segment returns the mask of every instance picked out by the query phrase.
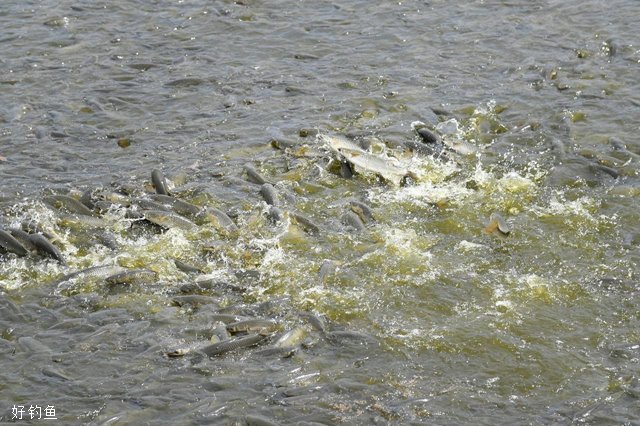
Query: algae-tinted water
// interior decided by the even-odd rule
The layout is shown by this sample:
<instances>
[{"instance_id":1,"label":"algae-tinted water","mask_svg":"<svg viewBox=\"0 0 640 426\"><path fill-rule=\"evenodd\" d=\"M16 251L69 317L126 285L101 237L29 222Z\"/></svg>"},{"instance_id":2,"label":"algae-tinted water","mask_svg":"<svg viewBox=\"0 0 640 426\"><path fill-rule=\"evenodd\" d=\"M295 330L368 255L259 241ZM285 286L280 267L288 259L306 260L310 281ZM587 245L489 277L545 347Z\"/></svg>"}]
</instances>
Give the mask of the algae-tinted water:
<instances>
[{"instance_id":1,"label":"algae-tinted water","mask_svg":"<svg viewBox=\"0 0 640 426\"><path fill-rule=\"evenodd\" d=\"M0 91L0 159L2 228L15 226L28 217L56 232L68 266L50 260L4 255L0 270L0 402L4 421L11 421L13 405L54 405L58 419L69 424L251 422L254 416L281 423L561 424L632 424L640 421L638 271L640 233L638 163L640 5L632 0L590 1L384 2L106 2L7 2L0 12ZM227 234L210 222L190 231L155 229L131 223L118 208L106 213L98 230L108 230L116 248L97 243L96 228L63 220L41 200L48 194L120 186L150 192L152 169L162 170L181 199L229 212L241 230ZM302 324L309 329L304 346L290 357L260 353L260 346L209 359L194 351L176 359L165 355L209 340L214 314L231 306L253 316L275 318L282 332ZM408 186L395 187L363 174L346 180L329 170L315 133L349 135L372 145L372 153L391 148L418 173ZM410 123L420 120L451 139L480 148L480 155L431 158L403 152L405 141L420 142ZM64 274L99 265L149 269L158 273L158 281L114 288L95 278L56 283ZM271 224L257 185L248 182L242 167L249 163L280 191L285 210L298 212L320 226L320 234L309 232L286 211L283 222ZM211 281L225 284L198 291L215 303L177 306L172 299L199 278L176 268L175 259L199 266ZM343 223L351 198L372 206L376 220L357 233ZM513 229L509 235L485 232L491 213L499 212ZM299 312L312 312L325 320L330 338L306 324ZM285 152L272 148L271 140L305 145Z\"/></svg>"}]
</instances>

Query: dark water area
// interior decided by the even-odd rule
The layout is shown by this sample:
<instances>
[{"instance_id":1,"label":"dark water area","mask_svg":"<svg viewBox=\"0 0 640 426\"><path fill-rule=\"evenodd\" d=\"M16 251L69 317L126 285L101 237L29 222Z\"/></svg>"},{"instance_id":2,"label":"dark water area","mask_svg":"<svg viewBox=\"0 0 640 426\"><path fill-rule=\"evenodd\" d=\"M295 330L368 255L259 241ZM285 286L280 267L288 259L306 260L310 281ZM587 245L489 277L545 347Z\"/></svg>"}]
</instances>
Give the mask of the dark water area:
<instances>
[{"instance_id":1,"label":"dark water area","mask_svg":"<svg viewBox=\"0 0 640 426\"><path fill-rule=\"evenodd\" d=\"M8 1L0 7L0 229L8 230L34 219L49 232L65 261L0 252L0 422L20 422L11 411L14 406L54 406L61 424L640 424L640 310L639 306L640 181L640 1L333 1L234 1ZM164 172L172 195L202 209L215 208L232 218L228 229L219 219L166 230L131 217L131 206L151 198L153 169ZM273 320L276 324L261 343L209 357L203 348L215 343L221 314ZM88 190L110 200L111 207L82 222L50 204L52 193L79 197ZM350 180L339 175L333 137L345 137L367 149L351 158L356 173ZM411 170L409 183L398 187L357 164L364 157ZM244 165L250 165L275 187L284 219L276 221ZM427 155L415 124L421 122L444 141L444 155ZM353 199L372 207L374 218L359 233L347 214L360 214ZM114 286L113 275L142 267L153 278ZM512 230L507 236L486 225L492 213L499 212ZM109 266L109 275L62 277L93 266ZM296 340L282 350L280 335L290 331ZM197 266L200 272L185 272L174 260ZM319 226L315 231L300 215Z\"/></svg>"}]
</instances>

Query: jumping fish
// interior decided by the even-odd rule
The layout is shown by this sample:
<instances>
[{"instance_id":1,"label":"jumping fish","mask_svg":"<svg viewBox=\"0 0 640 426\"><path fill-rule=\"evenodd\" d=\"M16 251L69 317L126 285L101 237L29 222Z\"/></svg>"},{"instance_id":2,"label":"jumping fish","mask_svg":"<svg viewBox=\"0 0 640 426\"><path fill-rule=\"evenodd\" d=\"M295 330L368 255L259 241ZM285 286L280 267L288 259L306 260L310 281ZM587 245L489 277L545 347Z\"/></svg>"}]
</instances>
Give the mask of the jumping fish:
<instances>
[{"instance_id":1,"label":"jumping fish","mask_svg":"<svg viewBox=\"0 0 640 426\"><path fill-rule=\"evenodd\" d=\"M3 230L0 230L0 247L4 248L6 251L17 254L19 256L25 256L28 254L28 250L13 236L9 233Z\"/></svg>"},{"instance_id":2,"label":"jumping fish","mask_svg":"<svg viewBox=\"0 0 640 426\"><path fill-rule=\"evenodd\" d=\"M62 254L59 249L55 246L41 234L30 234L30 241L36 248L39 253L45 256L50 257L60 262L60 263L65 264Z\"/></svg>"},{"instance_id":3,"label":"jumping fish","mask_svg":"<svg viewBox=\"0 0 640 426\"><path fill-rule=\"evenodd\" d=\"M228 339L231 337L226 327L225 323L221 321L217 321L212 328L212 335L210 339L212 343L223 341Z\"/></svg>"},{"instance_id":4,"label":"jumping fish","mask_svg":"<svg viewBox=\"0 0 640 426\"><path fill-rule=\"evenodd\" d=\"M455 152L462 155L471 155L479 152L479 148L472 144L463 140L452 140L448 138L444 138L443 140L446 147Z\"/></svg>"},{"instance_id":5,"label":"jumping fish","mask_svg":"<svg viewBox=\"0 0 640 426\"><path fill-rule=\"evenodd\" d=\"M257 345L269 337L269 334L257 333L259 334L252 334L247 336L234 338L221 341L207 346L201 349L203 353L210 357L218 355L238 349Z\"/></svg>"},{"instance_id":6,"label":"jumping fish","mask_svg":"<svg viewBox=\"0 0 640 426\"><path fill-rule=\"evenodd\" d=\"M160 194L151 194L149 197L153 200L163 205L169 206L172 211L178 214L186 217L190 219L194 219L200 214L201 208L195 205L190 203L171 196Z\"/></svg>"},{"instance_id":7,"label":"jumping fish","mask_svg":"<svg viewBox=\"0 0 640 426\"><path fill-rule=\"evenodd\" d=\"M174 263L177 268L183 272L188 274L193 273L202 273L202 270L199 268L185 263L177 259L174 259Z\"/></svg>"},{"instance_id":8,"label":"jumping fish","mask_svg":"<svg viewBox=\"0 0 640 426\"><path fill-rule=\"evenodd\" d=\"M511 227L507 224L503 217L498 213L495 212L490 215L489 223L485 228L485 233L491 233L497 231L504 235L508 235L511 231Z\"/></svg>"},{"instance_id":9,"label":"jumping fish","mask_svg":"<svg viewBox=\"0 0 640 426\"><path fill-rule=\"evenodd\" d=\"M313 234L320 234L320 228L307 217L296 212L290 212L290 217L294 219L296 223L300 226L307 232Z\"/></svg>"},{"instance_id":10,"label":"jumping fish","mask_svg":"<svg viewBox=\"0 0 640 426\"><path fill-rule=\"evenodd\" d=\"M375 219L373 214L373 210L366 204L356 200L350 200L350 209L360 218L363 223L373 222Z\"/></svg>"},{"instance_id":11,"label":"jumping fish","mask_svg":"<svg viewBox=\"0 0 640 426\"><path fill-rule=\"evenodd\" d=\"M198 218L201 220L204 219L210 223L215 227L222 230L229 232L235 231L238 229L236 225L227 214L220 210L216 208L212 207L208 207L200 213Z\"/></svg>"},{"instance_id":12,"label":"jumping fish","mask_svg":"<svg viewBox=\"0 0 640 426\"><path fill-rule=\"evenodd\" d=\"M53 232L48 229L46 229L34 220L25 219L21 223L21 229L26 232L30 234L39 233L43 235L47 238L53 241L60 241L60 237Z\"/></svg>"},{"instance_id":13,"label":"jumping fish","mask_svg":"<svg viewBox=\"0 0 640 426\"><path fill-rule=\"evenodd\" d=\"M262 186L259 192L267 204L274 206L277 206L279 203L278 195L274 187L270 183L266 183L262 185Z\"/></svg>"},{"instance_id":14,"label":"jumping fish","mask_svg":"<svg viewBox=\"0 0 640 426\"><path fill-rule=\"evenodd\" d=\"M148 210L143 212L146 220L165 228L177 228L189 231L197 228L196 224L181 216L171 212L159 210Z\"/></svg>"},{"instance_id":15,"label":"jumping fish","mask_svg":"<svg viewBox=\"0 0 640 426\"><path fill-rule=\"evenodd\" d=\"M12 236L24 246L29 252L34 252L38 249L33 244L30 239L30 234L20 229L13 228L9 230L9 231Z\"/></svg>"},{"instance_id":16,"label":"jumping fish","mask_svg":"<svg viewBox=\"0 0 640 426\"><path fill-rule=\"evenodd\" d=\"M366 228L364 224L358 215L351 211L344 213L342 220L344 224L353 228L357 231L362 231Z\"/></svg>"},{"instance_id":17,"label":"jumping fish","mask_svg":"<svg viewBox=\"0 0 640 426\"><path fill-rule=\"evenodd\" d=\"M247 175L249 181L257 184L262 185L266 183L268 183L267 180L263 178L252 165L248 164L244 165L244 169Z\"/></svg>"},{"instance_id":18,"label":"jumping fish","mask_svg":"<svg viewBox=\"0 0 640 426\"><path fill-rule=\"evenodd\" d=\"M274 343L273 346L279 348L291 348L299 344L304 339L308 332L307 328L304 326L298 326L281 335Z\"/></svg>"},{"instance_id":19,"label":"jumping fish","mask_svg":"<svg viewBox=\"0 0 640 426\"><path fill-rule=\"evenodd\" d=\"M166 179L161 171L154 169L151 174L151 178L153 186L158 194L169 195L168 187Z\"/></svg>"},{"instance_id":20,"label":"jumping fish","mask_svg":"<svg viewBox=\"0 0 640 426\"><path fill-rule=\"evenodd\" d=\"M44 201L48 204L58 209L63 210L69 213L90 216L94 216L94 213L86 206L79 201L72 197L64 195L53 195L44 197Z\"/></svg>"},{"instance_id":21,"label":"jumping fish","mask_svg":"<svg viewBox=\"0 0 640 426\"><path fill-rule=\"evenodd\" d=\"M327 144L329 148L350 163L351 165L356 167L356 171L362 171L372 173L397 186L401 185L407 177L413 176L413 173L396 159L389 157L380 155L376 155L364 150L354 143L344 138L334 136L320 135L320 140Z\"/></svg>"}]
</instances>

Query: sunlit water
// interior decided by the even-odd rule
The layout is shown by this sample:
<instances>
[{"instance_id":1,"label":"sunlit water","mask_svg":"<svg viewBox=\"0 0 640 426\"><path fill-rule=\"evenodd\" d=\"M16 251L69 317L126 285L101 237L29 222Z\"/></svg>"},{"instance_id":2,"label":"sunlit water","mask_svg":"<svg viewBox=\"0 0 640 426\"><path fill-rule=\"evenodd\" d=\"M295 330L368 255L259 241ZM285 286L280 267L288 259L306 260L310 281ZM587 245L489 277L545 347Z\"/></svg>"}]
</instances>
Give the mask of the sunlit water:
<instances>
[{"instance_id":1,"label":"sunlit water","mask_svg":"<svg viewBox=\"0 0 640 426\"><path fill-rule=\"evenodd\" d=\"M13 405L55 405L58 420L68 424L216 423L349 424L394 423L465 424L635 424L640 422L639 208L640 4L634 0L590 1L338 2L39 2L4 4L0 11L0 92L0 159L2 228L16 227L28 217L55 231L68 264L4 254L0 268L0 401L3 421L11 421ZM230 213L241 231L227 235L207 223L192 231L160 231L134 224L118 208L104 214L104 227L117 242L117 250L96 243L96 229L60 223L58 212L41 201L48 194L125 185L142 193L152 191L150 177L152 168L163 170L178 196L199 206L213 206ZM301 325L307 334L303 345L292 357L261 353L266 345L208 358L194 351L176 359L165 355L180 348L196 348L210 338L214 305L198 309L171 303L185 285L204 278L179 271L173 259L200 266L204 276L230 284L204 291L220 310L234 306L277 321L280 332ZM365 173L343 180L328 163L331 152L315 133L350 136L397 157L416 174L408 185L396 187ZM466 142L479 149L478 155L437 158L406 152L402 143L420 140L410 125L418 120L438 129L449 141ZM63 275L95 265L148 268L159 274L155 283L113 289L98 279L56 283ZM267 217L268 207L241 168L248 162L273 183L283 198L284 221L274 224ZM376 220L357 233L341 220L353 198L372 206ZM328 339L304 322L301 311L323 317L329 329L358 332L340 339ZM484 231L492 212L499 212L513 229L508 236ZM307 233L289 214L296 210L320 226L320 234ZM272 148L271 140L294 142L297 146L285 151ZM328 274L318 272L331 261Z\"/></svg>"}]
</instances>

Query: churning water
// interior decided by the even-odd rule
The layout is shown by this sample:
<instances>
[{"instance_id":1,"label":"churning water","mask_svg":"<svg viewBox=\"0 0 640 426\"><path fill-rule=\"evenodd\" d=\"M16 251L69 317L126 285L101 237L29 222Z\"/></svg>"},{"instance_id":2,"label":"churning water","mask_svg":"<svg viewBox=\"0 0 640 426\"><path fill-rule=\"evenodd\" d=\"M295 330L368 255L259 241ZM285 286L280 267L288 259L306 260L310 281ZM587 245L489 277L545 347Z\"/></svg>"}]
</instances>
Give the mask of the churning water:
<instances>
[{"instance_id":1,"label":"churning water","mask_svg":"<svg viewBox=\"0 0 640 426\"><path fill-rule=\"evenodd\" d=\"M640 2L634 0L372 1L42 1L5 1L0 9L0 188L1 228L9 230L30 219L51 232L67 264L35 256L0 255L0 420L16 422L16 407L54 407L57 419L66 424L420 424L640 424L640 311L639 307L640 213ZM166 174L172 194L201 208L214 207L228 214L239 229L229 232L208 222L189 230L153 228L113 205L95 223L77 222L45 202L50 194L127 193L134 199L153 191L150 178L153 168ZM381 158L393 156L412 170L410 182L398 187L367 173L341 178L332 152L316 134L347 136ZM260 344L209 357L198 349L209 343L220 314L275 320L275 331ZM154 280L115 286L102 278L61 280L64 275L103 264L118 271L141 267L153 271ZM446 148L440 156L418 152L423 143L411 125L420 120L447 141L479 151L469 156ZM252 165L278 192L284 217L274 223L258 186L249 180L243 166ZM372 208L374 216L359 233L345 219L356 199ZM507 235L485 228L492 213L499 213L513 230ZM289 351L274 350L279 333L294 330L299 338ZM191 274L177 267L176 258L201 270Z\"/></svg>"}]
</instances>

